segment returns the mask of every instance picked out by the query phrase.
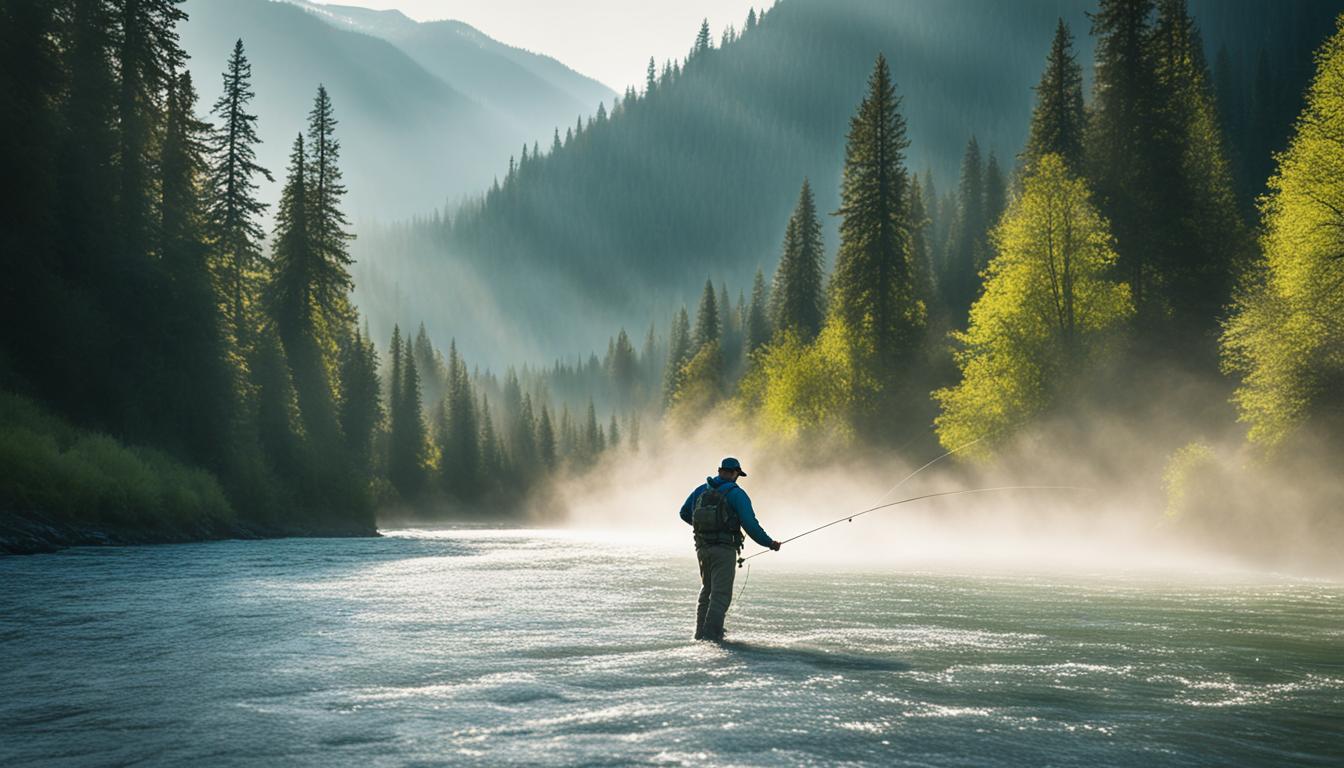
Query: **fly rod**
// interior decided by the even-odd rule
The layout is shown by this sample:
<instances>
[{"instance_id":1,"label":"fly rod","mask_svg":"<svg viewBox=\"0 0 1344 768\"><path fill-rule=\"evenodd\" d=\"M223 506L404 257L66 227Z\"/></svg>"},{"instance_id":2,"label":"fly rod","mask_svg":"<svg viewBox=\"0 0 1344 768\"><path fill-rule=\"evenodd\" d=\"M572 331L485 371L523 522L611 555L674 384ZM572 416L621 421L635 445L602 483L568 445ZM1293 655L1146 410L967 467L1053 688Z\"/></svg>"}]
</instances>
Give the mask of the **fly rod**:
<instances>
[{"instance_id":1,"label":"fly rod","mask_svg":"<svg viewBox=\"0 0 1344 768\"><path fill-rule=\"evenodd\" d=\"M803 532L780 542L782 544L794 541L843 522L852 522L854 518L887 508L922 500L940 497L1017 490L1063 490L1086 491L1090 489L1072 486L1038 485L1024 485L1020 486L1003 486L938 492L911 497L879 505L845 516ZM737 560L740 568L748 560L775 550L765 549Z\"/></svg>"}]
</instances>

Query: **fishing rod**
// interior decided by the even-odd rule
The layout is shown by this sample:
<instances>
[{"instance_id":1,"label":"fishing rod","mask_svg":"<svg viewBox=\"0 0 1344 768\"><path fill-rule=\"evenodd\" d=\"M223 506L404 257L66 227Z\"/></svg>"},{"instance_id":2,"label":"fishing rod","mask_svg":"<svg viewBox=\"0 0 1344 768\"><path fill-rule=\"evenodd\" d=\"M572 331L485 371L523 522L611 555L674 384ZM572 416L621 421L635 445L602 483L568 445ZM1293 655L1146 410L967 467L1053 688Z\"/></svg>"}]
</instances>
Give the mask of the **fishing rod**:
<instances>
[{"instance_id":1,"label":"fishing rod","mask_svg":"<svg viewBox=\"0 0 1344 768\"><path fill-rule=\"evenodd\" d=\"M1074 486L1038 485L1024 485L1020 486L1001 486L938 492L916 496L875 506L837 519L796 535L781 542L781 545L799 539L843 522L852 522L854 518L887 508L922 500L939 497L1016 490L1065 490L1086 491L1090 489ZM739 569L749 560L775 550L765 549L751 555L738 558Z\"/></svg>"}]
</instances>

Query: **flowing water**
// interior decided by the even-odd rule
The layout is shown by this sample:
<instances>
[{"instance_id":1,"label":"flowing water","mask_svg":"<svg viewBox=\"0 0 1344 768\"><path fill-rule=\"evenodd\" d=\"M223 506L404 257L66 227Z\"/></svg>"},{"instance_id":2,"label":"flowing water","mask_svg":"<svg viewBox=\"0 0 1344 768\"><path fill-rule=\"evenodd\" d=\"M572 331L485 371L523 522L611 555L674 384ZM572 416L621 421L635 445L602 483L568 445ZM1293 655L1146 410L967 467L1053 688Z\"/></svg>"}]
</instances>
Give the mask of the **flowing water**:
<instances>
[{"instance_id":1,"label":"flowing water","mask_svg":"<svg viewBox=\"0 0 1344 768\"><path fill-rule=\"evenodd\" d=\"M1344 765L1344 585L1286 577L929 571L791 565L783 555L757 559L744 596L729 615L730 642L723 646L689 641L697 582L690 553L563 532L458 530L396 533L380 539L252 541L65 551L59 554L0 559L0 765L505 765L636 764L1031 766Z\"/></svg>"}]
</instances>

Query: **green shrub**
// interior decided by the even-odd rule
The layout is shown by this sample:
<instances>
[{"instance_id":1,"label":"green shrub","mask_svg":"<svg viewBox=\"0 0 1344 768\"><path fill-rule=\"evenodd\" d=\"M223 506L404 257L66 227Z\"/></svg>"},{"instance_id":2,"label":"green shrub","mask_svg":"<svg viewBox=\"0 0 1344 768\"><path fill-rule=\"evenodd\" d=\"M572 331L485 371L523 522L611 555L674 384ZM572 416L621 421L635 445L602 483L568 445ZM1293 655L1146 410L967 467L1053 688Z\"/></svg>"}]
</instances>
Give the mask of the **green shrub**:
<instances>
[{"instance_id":1,"label":"green shrub","mask_svg":"<svg viewBox=\"0 0 1344 768\"><path fill-rule=\"evenodd\" d=\"M6 393L0 393L0 511L37 512L61 522L135 527L213 525L233 520L234 514L216 478L208 472L187 465L157 450L127 446L108 436L79 430L28 400Z\"/></svg>"}]
</instances>

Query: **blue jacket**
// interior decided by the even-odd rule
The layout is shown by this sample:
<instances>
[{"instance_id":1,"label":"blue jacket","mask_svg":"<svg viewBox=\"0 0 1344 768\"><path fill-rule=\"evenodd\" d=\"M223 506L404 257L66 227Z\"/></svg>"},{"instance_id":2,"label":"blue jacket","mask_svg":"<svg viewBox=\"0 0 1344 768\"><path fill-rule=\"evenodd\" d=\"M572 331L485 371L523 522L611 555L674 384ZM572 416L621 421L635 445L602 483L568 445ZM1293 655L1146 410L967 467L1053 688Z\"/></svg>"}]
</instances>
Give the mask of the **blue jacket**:
<instances>
[{"instance_id":1,"label":"blue jacket","mask_svg":"<svg viewBox=\"0 0 1344 768\"><path fill-rule=\"evenodd\" d=\"M750 538L763 547L769 547L774 541L762 528L757 520L750 500L746 492L733 482L724 480L718 477L708 477L707 482L694 489L680 509L680 518L689 525L692 521L692 514L699 496L711 487L717 488L729 486L724 492L727 500L739 517L742 527Z\"/></svg>"}]
</instances>

